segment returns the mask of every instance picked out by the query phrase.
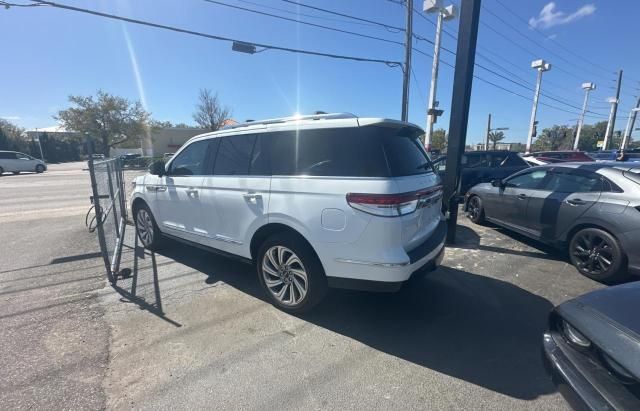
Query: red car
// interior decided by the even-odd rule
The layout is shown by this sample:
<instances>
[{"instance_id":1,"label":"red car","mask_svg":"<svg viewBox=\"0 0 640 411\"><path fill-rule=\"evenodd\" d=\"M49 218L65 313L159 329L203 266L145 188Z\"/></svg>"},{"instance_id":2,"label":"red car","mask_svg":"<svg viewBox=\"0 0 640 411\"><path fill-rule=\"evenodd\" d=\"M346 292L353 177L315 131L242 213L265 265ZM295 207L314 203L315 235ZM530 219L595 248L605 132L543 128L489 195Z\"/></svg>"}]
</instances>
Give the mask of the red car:
<instances>
[{"instance_id":1,"label":"red car","mask_svg":"<svg viewBox=\"0 0 640 411\"><path fill-rule=\"evenodd\" d=\"M595 160L584 152L578 151L545 151L543 152L537 152L531 153L531 156L538 160L548 163L573 162L592 162Z\"/></svg>"}]
</instances>

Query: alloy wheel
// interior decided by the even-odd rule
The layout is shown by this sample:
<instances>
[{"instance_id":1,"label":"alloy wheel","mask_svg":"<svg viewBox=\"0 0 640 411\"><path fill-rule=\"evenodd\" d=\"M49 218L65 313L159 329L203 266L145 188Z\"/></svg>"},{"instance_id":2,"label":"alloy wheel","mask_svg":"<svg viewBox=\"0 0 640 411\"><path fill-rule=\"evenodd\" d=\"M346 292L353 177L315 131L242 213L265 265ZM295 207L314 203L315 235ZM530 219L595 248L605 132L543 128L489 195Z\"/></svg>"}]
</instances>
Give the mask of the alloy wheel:
<instances>
[{"instance_id":1,"label":"alloy wheel","mask_svg":"<svg viewBox=\"0 0 640 411\"><path fill-rule=\"evenodd\" d=\"M577 262L577 267L579 270L592 275L599 275L605 273L614 262L614 256L611 245L608 240L592 233L585 233L577 239L571 252Z\"/></svg>"},{"instance_id":2,"label":"alloy wheel","mask_svg":"<svg viewBox=\"0 0 640 411\"><path fill-rule=\"evenodd\" d=\"M150 215L148 211L143 208L138 210L136 220L136 225L139 236L143 244L147 246L153 242L153 238L154 232L153 222Z\"/></svg>"},{"instance_id":3,"label":"alloy wheel","mask_svg":"<svg viewBox=\"0 0 640 411\"><path fill-rule=\"evenodd\" d=\"M474 196L469 200L468 207L468 215L472 220L476 220L479 217L480 213L480 201L478 197Z\"/></svg>"},{"instance_id":4,"label":"alloy wheel","mask_svg":"<svg viewBox=\"0 0 640 411\"><path fill-rule=\"evenodd\" d=\"M261 269L264 282L271 294L281 303L288 306L295 306L302 302L307 294L309 282L306 270L301 260L293 251L286 247L282 246L273 246L266 251L263 258Z\"/></svg>"}]
</instances>

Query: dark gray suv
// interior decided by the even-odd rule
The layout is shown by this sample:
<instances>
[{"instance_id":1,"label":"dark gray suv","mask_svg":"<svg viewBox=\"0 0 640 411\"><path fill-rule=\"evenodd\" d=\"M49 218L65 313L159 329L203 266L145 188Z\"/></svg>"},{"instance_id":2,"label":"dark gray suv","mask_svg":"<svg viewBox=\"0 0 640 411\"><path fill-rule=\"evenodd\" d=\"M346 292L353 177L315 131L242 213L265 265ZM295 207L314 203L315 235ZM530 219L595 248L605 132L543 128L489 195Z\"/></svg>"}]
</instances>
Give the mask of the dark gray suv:
<instances>
[{"instance_id":1,"label":"dark gray suv","mask_svg":"<svg viewBox=\"0 0 640 411\"><path fill-rule=\"evenodd\" d=\"M567 249L572 263L583 274L595 280L604 282L622 280L630 274L640 274L640 166L632 163L575 163L551 164L527 169L505 179L477 185L470 189L465 198L466 215L477 224L487 220L537 240Z\"/></svg>"}]
</instances>

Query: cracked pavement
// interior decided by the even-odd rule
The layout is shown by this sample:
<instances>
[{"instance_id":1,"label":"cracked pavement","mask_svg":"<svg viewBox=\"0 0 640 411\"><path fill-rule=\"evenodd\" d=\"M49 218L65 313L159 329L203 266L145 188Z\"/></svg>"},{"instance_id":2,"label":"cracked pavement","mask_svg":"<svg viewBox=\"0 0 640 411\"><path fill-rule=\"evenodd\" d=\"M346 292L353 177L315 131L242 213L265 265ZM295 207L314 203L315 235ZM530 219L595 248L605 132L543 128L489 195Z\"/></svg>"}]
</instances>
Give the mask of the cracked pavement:
<instances>
[{"instance_id":1,"label":"cracked pavement","mask_svg":"<svg viewBox=\"0 0 640 411\"><path fill-rule=\"evenodd\" d=\"M121 267L131 269L132 275L118 281L116 289L107 285L95 235L86 231L83 217L89 205L89 180L82 163L51 165L49 172L39 175L4 176L0 178L0 225L3 239L0 249L0 333L0 406L4 409L305 409L563 409L569 407L546 378L540 359L541 335L551 306L602 286L579 275L561 254L494 227L472 225L461 216L457 244L448 248L442 269L393 295L333 290L316 310L299 318L281 312L264 302L253 267L170 241L156 254L138 248L129 225Z\"/></svg>"}]
</instances>

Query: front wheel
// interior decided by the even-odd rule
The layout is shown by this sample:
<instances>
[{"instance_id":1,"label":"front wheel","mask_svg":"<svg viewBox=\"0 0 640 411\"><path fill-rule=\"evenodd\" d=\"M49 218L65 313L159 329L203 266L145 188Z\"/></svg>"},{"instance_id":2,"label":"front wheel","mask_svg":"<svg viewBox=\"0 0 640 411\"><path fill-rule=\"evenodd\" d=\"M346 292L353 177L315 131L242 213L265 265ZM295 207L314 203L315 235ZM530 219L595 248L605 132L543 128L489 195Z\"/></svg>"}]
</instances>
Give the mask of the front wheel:
<instances>
[{"instance_id":1,"label":"front wheel","mask_svg":"<svg viewBox=\"0 0 640 411\"><path fill-rule=\"evenodd\" d=\"M43 173L44 171L44 166L40 164L36 166L35 171L37 173Z\"/></svg>"},{"instance_id":2,"label":"front wheel","mask_svg":"<svg viewBox=\"0 0 640 411\"><path fill-rule=\"evenodd\" d=\"M468 201L467 206L467 210L466 215L473 223L479 224L483 223L485 219L485 214L482 200L478 195L473 195Z\"/></svg>"},{"instance_id":3,"label":"front wheel","mask_svg":"<svg viewBox=\"0 0 640 411\"><path fill-rule=\"evenodd\" d=\"M610 234L603 230L595 228L587 228L577 232L570 241L569 252L571 261L581 274L600 282L617 282L625 279L628 275L625 269L625 256L617 240Z\"/></svg>"},{"instance_id":4,"label":"front wheel","mask_svg":"<svg viewBox=\"0 0 640 411\"><path fill-rule=\"evenodd\" d=\"M154 218L150 210L146 204L142 204L135 209L135 223L137 235L144 247L150 250L156 250L161 240L161 235Z\"/></svg>"},{"instance_id":5,"label":"front wheel","mask_svg":"<svg viewBox=\"0 0 640 411\"><path fill-rule=\"evenodd\" d=\"M302 238L291 233L278 233L268 238L261 246L257 258L257 269L259 280L271 303L283 311L295 314L307 311L321 301L327 290L327 280L322 265L310 246L306 244Z\"/></svg>"}]
</instances>

